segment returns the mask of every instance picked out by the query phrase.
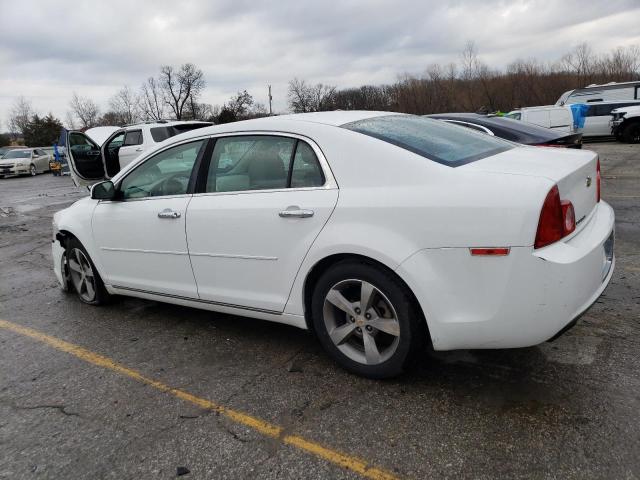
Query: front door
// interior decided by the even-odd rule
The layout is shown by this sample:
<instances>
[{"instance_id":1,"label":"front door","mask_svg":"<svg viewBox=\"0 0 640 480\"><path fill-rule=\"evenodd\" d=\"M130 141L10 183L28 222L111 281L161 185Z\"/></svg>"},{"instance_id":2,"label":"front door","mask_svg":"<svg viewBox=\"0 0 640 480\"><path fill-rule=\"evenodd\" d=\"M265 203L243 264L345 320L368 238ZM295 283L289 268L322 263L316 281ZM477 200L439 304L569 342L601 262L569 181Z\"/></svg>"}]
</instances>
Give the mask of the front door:
<instances>
[{"instance_id":1,"label":"front door","mask_svg":"<svg viewBox=\"0 0 640 480\"><path fill-rule=\"evenodd\" d=\"M183 143L166 149L149 158L126 175L116 186L118 193L118 200L100 202L94 211L93 222L93 232L104 271L105 282L116 287L183 297L197 298L197 290L189 258L185 230L186 211L190 201L189 184L196 159L205 141L199 140Z\"/></svg>"},{"instance_id":2,"label":"front door","mask_svg":"<svg viewBox=\"0 0 640 480\"><path fill-rule=\"evenodd\" d=\"M75 131L68 131L65 136L65 147L66 153L69 163L71 176L75 184L79 186L85 186L94 184L105 179L105 169L100 147L95 141L83 133Z\"/></svg>"},{"instance_id":3,"label":"front door","mask_svg":"<svg viewBox=\"0 0 640 480\"><path fill-rule=\"evenodd\" d=\"M337 202L338 190L328 168L323 168L318 159L321 155L320 150L305 141L285 136L267 135L218 137L209 162L209 167L202 193L195 194L188 208L187 229L190 256L201 299L229 305L275 312L283 311L299 267L313 242L327 221Z\"/></svg>"}]
</instances>

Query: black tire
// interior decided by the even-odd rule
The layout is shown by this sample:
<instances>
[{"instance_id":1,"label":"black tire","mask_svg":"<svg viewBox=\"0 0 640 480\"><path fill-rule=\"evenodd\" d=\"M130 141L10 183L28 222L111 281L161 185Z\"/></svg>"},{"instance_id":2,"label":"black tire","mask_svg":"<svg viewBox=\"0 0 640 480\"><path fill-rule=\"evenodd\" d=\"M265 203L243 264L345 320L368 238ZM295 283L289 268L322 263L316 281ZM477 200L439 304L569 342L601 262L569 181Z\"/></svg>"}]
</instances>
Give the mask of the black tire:
<instances>
[{"instance_id":1,"label":"black tire","mask_svg":"<svg viewBox=\"0 0 640 480\"><path fill-rule=\"evenodd\" d=\"M355 260L345 260L336 264L321 275L316 284L312 296L312 318L314 329L323 348L339 365L351 372L368 378L379 379L397 376L409 367L417 354L424 350L428 333L425 321L418 308L414 298L404 283L391 272L370 262ZM395 350L389 349L389 357L376 364L369 365L361 361L356 361L339 348L330 337L327 322L331 323L331 320L325 320L325 313L334 307L334 303L324 305L329 291L353 281L371 284L374 287L380 299L388 300L394 313L393 317L399 328L397 340L390 336L395 343ZM356 349L361 338L364 345L364 326L362 325L358 339L351 334L348 342L352 342L355 346L347 345L347 349ZM353 318L339 309L334 317L342 315L343 327L350 321L354 322ZM388 334L375 331L384 340ZM364 323L363 312L357 311L362 314L357 318ZM337 324L332 330L338 329ZM345 348L342 343L341 348Z\"/></svg>"},{"instance_id":2,"label":"black tire","mask_svg":"<svg viewBox=\"0 0 640 480\"><path fill-rule=\"evenodd\" d=\"M623 130L622 135L623 140L627 143L640 143L640 121L636 121L625 126Z\"/></svg>"},{"instance_id":3,"label":"black tire","mask_svg":"<svg viewBox=\"0 0 640 480\"><path fill-rule=\"evenodd\" d=\"M70 286L76 293L81 302L91 305L102 305L107 303L111 300L111 296L106 290L103 282L94 264L84 246L75 238L71 238L67 243L66 250L67 265L69 270L69 275L71 279ZM91 292L87 286L78 281L79 274L77 270L73 268L74 262L81 265L85 268L89 266L91 270L93 281L87 279L88 275L84 275L85 280L90 282L94 295L90 295ZM81 251L80 256L76 250ZM80 258L80 263L76 260Z\"/></svg>"},{"instance_id":4,"label":"black tire","mask_svg":"<svg viewBox=\"0 0 640 480\"><path fill-rule=\"evenodd\" d=\"M29 174L32 176L36 176L37 174L37 169L34 164L31 164L30 166L30 170Z\"/></svg>"}]
</instances>

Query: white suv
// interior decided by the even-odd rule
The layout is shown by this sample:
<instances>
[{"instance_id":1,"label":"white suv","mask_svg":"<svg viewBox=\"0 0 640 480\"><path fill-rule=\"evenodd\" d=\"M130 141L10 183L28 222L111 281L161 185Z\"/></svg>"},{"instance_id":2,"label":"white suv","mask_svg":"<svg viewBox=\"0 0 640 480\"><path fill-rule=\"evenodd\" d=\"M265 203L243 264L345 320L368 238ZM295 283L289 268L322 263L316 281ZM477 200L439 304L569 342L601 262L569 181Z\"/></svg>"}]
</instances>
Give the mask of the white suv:
<instances>
[{"instance_id":1,"label":"white suv","mask_svg":"<svg viewBox=\"0 0 640 480\"><path fill-rule=\"evenodd\" d=\"M88 142L93 141L95 145L69 145L73 149L91 149L91 147L97 147L101 150L104 161L104 170L94 172L92 168L85 168L79 167L82 172L73 167L72 176L77 184L105 178L111 178L145 151L159 143L173 136L192 130L212 125L210 122L194 121L173 121L161 120L152 122L146 122L119 127L96 127L85 132L88 137L84 140ZM78 136L71 136L70 138L81 138Z\"/></svg>"}]
</instances>

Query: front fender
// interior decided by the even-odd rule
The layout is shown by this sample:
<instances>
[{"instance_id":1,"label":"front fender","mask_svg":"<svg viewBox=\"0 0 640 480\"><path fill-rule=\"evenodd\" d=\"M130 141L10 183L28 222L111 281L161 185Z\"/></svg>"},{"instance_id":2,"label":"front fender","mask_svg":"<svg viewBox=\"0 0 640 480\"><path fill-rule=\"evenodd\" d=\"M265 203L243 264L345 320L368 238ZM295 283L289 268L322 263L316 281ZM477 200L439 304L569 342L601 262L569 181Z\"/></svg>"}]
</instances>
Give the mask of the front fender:
<instances>
[{"instance_id":1,"label":"front fender","mask_svg":"<svg viewBox=\"0 0 640 480\"><path fill-rule=\"evenodd\" d=\"M55 213L53 219L54 239L58 232L66 238L72 236L77 238L87 251L100 275L104 278L104 269L97 251L93 237L92 224L93 213L98 202L89 198L85 198L75 203L69 207ZM55 241L61 242L57 238Z\"/></svg>"}]
</instances>

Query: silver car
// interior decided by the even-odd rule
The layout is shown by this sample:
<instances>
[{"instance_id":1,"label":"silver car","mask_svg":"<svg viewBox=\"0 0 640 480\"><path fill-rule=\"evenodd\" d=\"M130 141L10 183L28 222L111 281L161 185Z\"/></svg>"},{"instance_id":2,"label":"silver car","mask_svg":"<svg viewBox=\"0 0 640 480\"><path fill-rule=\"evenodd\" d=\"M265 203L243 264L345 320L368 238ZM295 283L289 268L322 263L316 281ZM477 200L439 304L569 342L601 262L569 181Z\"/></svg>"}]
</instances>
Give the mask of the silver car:
<instances>
[{"instance_id":1,"label":"silver car","mask_svg":"<svg viewBox=\"0 0 640 480\"><path fill-rule=\"evenodd\" d=\"M22 148L20 149L13 149L7 152L0 160L0 178L10 175L30 175L34 176L44 172L49 171L49 166L50 156L40 148Z\"/></svg>"}]
</instances>

